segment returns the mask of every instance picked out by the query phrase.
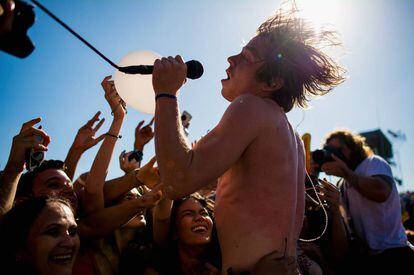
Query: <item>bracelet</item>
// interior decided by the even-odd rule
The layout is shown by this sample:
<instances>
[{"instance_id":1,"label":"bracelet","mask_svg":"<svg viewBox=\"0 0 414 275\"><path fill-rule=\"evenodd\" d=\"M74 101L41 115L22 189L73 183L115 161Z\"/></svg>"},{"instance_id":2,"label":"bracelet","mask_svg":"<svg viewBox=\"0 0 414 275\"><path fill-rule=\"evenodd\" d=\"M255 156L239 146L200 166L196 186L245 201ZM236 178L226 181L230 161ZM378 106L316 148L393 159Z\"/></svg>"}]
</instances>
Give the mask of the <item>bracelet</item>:
<instances>
[{"instance_id":1,"label":"bracelet","mask_svg":"<svg viewBox=\"0 0 414 275\"><path fill-rule=\"evenodd\" d=\"M116 138L119 139L117 138L121 139L122 137L122 135L115 135L108 132L105 134L105 135Z\"/></svg>"},{"instance_id":2,"label":"bracelet","mask_svg":"<svg viewBox=\"0 0 414 275\"><path fill-rule=\"evenodd\" d=\"M155 98L156 102L159 98L163 97L170 98L176 100L177 100L177 97L175 95L164 93L160 93L162 94L157 94Z\"/></svg>"}]
</instances>

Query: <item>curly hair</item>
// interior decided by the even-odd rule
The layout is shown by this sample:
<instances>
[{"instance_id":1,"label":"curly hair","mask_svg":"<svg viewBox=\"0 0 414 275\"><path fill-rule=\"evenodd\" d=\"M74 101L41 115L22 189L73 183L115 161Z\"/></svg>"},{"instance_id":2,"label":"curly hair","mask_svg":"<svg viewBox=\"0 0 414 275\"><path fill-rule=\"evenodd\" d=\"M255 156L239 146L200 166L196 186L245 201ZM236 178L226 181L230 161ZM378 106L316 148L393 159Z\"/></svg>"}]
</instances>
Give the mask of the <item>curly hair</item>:
<instances>
[{"instance_id":1,"label":"curly hair","mask_svg":"<svg viewBox=\"0 0 414 275\"><path fill-rule=\"evenodd\" d=\"M342 144L347 146L351 153L350 159L348 160L348 164L349 168L353 170L365 159L373 154L372 149L365 143L365 138L359 135L348 130L336 130L330 133L329 133L325 140L325 145L329 143L333 139L338 139Z\"/></svg>"},{"instance_id":2,"label":"curly hair","mask_svg":"<svg viewBox=\"0 0 414 275\"><path fill-rule=\"evenodd\" d=\"M308 102L312 96L320 96L327 93L345 80L344 74L347 71L324 52L326 48L337 46L341 45L336 32L328 30L324 30L317 33L310 23L302 19L297 17L298 10L295 6L288 11L279 9L276 14L261 24L257 31L257 36L261 36L270 42L272 49L266 57L264 63L257 73L257 80L266 82L270 85L280 78L283 84L281 88L273 93L272 98L282 107L285 112L289 112L295 105L303 108L308 106Z\"/></svg>"},{"instance_id":3,"label":"curly hair","mask_svg":"<svg viewBox=\"0 0 414 275\"><path fill-rule=\"evenodd\" d=\"M22 175L19 181L16 193L16 197L31 197L33 194L32 190L34 178L40 173L46 170L50 169L54 169L61 170L66 173L66 168L65 163L59 160L46 160L41 163L42 164L31 171L29 171Z\"/></svg>"}]
</instances>

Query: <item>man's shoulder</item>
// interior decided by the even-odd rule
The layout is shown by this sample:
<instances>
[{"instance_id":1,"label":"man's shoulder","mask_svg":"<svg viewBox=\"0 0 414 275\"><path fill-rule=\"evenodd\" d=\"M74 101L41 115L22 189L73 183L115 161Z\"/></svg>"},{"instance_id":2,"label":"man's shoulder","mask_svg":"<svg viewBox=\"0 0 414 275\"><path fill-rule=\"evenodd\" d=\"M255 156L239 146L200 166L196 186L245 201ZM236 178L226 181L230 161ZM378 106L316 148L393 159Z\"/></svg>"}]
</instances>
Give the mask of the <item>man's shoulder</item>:
<instances>
[{"instance_id":1,"label":"man's shoulder","mask_svg":"<svg viewBox=\"0 0 414 275\"><path fill-rule=\"evenodd\" d=\"M377 155L370 155L372 156L368 156L356 169L356 172L364 172L367 176L380 175L391 176L392 178L392 172L390 166L386 160L385 160L381 157Z\"/></svg>"},{"instance_id":2,"label":"man's shoulder","mask_svg":"<svg viewBox=\"0 0 414 275\"><path fill-rule=\"evenodd\" d=\"M282 115L276 104L271 106L266 99L250 94L243 94L234 99L228 108L226 112L228 112L242 116L245 118L249 118L257 120L258 119L262 119L269 118L269 115L276 116Z\"/></svg>"}]
</instances>

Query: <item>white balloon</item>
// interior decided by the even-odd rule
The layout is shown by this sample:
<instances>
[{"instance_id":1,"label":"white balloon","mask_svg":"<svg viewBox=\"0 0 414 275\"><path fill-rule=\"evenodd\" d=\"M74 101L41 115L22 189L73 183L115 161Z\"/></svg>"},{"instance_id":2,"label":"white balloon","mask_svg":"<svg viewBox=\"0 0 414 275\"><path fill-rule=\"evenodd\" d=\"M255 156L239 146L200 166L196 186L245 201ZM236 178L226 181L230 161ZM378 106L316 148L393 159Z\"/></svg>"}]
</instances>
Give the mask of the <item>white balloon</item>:
<instances>
[{"instance_id":1,"label":"white balloon","mask_svg":"<svg viewBox=\"0 0 414 275\"><path fill-rule=\"evenodd\" d=\"M155 96L152 83L152 75L130 74L126 74L117 70L114 75L114 83L118 93L123 100L129 105L135 109L144 113L151 114L155 114ZM135 65L152 65L156 59L160 58L159 54L149 51L138 51L127 54L117 65L121 67Z\"/></svg>"}]
</instances>

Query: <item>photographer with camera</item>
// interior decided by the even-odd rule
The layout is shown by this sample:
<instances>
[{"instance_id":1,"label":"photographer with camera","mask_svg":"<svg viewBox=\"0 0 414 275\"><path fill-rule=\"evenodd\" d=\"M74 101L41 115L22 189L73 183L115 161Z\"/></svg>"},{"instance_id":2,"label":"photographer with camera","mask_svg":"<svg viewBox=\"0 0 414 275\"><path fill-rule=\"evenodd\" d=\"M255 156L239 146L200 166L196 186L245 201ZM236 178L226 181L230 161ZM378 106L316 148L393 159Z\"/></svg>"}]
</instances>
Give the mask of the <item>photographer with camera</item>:
<instances>
[{"instance_id":1,"label":"photographer with camera","mask_svg":"<svg viewBox=\"0 0 414 275\"><path fill-rule=\"evenodd\" d=\"M23 124L19 134L14 137L8 161L0 177L0 218L12 208L19 180L25 169L25 168L29 169L26 165L27 156L31 156L30 152L36 151L41 152L48 151L47 147L50 141L50 137L45 132L39 128L35 128L34 126L41 121L41 118L35 118Z\"/></svg>"},{"instance_id":2,"label":"photographer with camera","mask_svg":"<svg viewBox=\"0 0 414 275\"><path fill-rule=\"evenodd\" d=\"M373 154L372 150L367 146L363 137L346 130L330 132L325 142L325 148L336 153L331 154L332 159L322 162L320 169L328 175L332 175L342 178L339 184L343 201L349 217L351 229L357 240L365 244L358 247L359 255L352 253L359 260L358 266L368 273L383 274L391 267L394 274L403 274L399 271L409 270L410 261L414 260L414 253L408 244L401 218L401 207L398 193L389 164L379 156Z\"/></svg>"}]
</instances>

